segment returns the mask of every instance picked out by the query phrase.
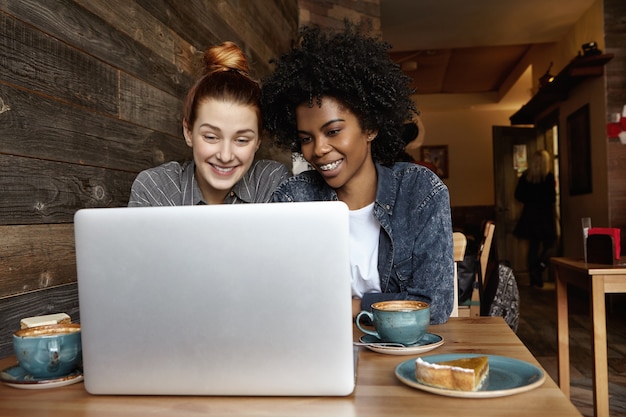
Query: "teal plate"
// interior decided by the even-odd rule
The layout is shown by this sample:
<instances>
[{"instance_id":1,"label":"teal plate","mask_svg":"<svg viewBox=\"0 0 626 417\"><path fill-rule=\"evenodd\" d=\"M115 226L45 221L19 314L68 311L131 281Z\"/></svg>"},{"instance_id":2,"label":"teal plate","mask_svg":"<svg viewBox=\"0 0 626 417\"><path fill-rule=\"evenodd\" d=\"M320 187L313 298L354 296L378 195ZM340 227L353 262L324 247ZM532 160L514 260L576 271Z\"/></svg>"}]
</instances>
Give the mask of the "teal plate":
<instances>
[{"instance_id":1,"label":"teal plate","mask_svg":"<svg viewBox=\"0 0 626 417\"><path fill-rule=\"evenodd\" d=\"M79 382L83 380L83 375L81 371L77 369L69 374L64 376L48 378L37 378L30 375L21 367L18 364L5 369L0 372L0 380L7 385L15 388L26 389L46 389L69 385Z\"/></svg>"},{"instance_id":2,"label":"teal plate","mask_svg":"<svg viewBox=\"0 0 626 417\"><path fill-rule=\"evenodd\" d=\"M452 397L475 398L491 398L511 395L531 390L542 385L545 380L545 373L536 366L524 361L506 357L493 355L467 354L441 354L422 357L425 362L439 362L479 356L488 356L489 366L489 374L480 389L476 391L465 391L446 389L430 386L417 381L415 375L415 358L402 362L396 367L395 374L399 380L409 386L433 393Z\"/></svg>"},{"instance_id":3,"label":"teal plate","mask_svg":"<svg viewBox=\"0 0 626 417\"><path fill-rule=\"evenodd\" d=\"M404 347L377 345L376 343L385 342L380 339L372 335L365 335L360 338L361 343L371 343L370 345L366 345L367 348L373 351L380 353L394 355L413 355L427 352L441 346L444 342L443 337L432 333L426 333L423 338L414 344L407 345Z\"/></svg>"}]
</instances>

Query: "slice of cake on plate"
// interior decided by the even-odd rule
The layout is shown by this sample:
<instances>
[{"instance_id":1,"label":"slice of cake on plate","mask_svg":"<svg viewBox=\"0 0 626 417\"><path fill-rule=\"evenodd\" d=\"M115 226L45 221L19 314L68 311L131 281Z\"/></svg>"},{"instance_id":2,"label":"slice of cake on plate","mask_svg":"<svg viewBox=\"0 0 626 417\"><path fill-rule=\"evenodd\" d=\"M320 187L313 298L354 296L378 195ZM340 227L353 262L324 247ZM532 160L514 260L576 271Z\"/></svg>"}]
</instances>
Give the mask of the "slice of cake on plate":
<instances>
[{"instance_id":1,"label":"slice of cake on plate","mask_svg":"<svg viewBox=\"0 0 626 417\"><path fill-rule=\"evenodd\" d=\"M488 356L477 356L434 363L427 362L418 357L416 360L416 380L421 383L436 387L454 390L471 391L475 391L481 387L487 376L489 371Z\"/></svg>"},{"instance_id":2,"label":"slice of cake on plate","mask_svg":"<svg viewBox=\"0 0 626 417\"><path fill-rule=\"evenodd\" d=\"M20 328L23 329L41 326L47 325L60 324L71 324L71 319L69 315L65 313L56 313L54 314L45 315L39 316L29 317L21 319L20 324Z\"/></svg>"}]
</instances>

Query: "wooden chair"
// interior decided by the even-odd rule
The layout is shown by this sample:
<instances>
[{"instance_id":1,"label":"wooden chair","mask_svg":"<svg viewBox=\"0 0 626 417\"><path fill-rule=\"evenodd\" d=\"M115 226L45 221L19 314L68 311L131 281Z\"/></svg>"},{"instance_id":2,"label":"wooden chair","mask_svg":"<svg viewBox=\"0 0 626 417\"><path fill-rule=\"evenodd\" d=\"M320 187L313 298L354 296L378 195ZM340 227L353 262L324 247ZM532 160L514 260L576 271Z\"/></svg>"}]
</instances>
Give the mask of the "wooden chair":
<instances>
[{"instance_id":1,"label":"wooden chair","mask_svg":"<svg viewBox=\"0 0 626 417\"><path fill-rule=\"evenodd\" d=\"M454 256L454 306L450 317L459 317L458 289L458 266L457 262L463 261L466 249L467 243L467 238L463 233L459 232L453 232Z\"/></svg>"},{"instance_id":2,"label":"wooden chair","mask_svg":"<svg viewBox=\"0 0 626 417\"><path fill-rule=\"evenodd\" d=\"M478 266L476 269L476 275L471 297L467 302L459 306L459 317L480 317L482 291L486 287L487 277L487 270L489 258L495 230L495 223L489 220L484 224L483 235L476 259Z\"/></svg>"}]
</instances>

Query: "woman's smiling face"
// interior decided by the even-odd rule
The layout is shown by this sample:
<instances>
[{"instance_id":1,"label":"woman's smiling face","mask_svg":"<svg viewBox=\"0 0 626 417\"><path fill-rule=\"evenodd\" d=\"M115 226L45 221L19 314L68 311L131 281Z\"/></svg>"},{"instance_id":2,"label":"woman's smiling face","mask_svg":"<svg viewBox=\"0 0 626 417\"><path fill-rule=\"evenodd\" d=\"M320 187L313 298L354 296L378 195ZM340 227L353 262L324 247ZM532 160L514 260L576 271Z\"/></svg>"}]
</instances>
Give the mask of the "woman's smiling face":
<instances>
[{"instance_id":1,"label":"woman's smiling face","mask_svg":"<svg viewBox=\"0 0 626 417\"><path fill-rule=\"evenodd\" d=\"M243 105L212 99L208 99L199 104L198 108L197 117L193 126L184 126L184 134L186 142L193 150L193 155L196 168L196 178L200 189L206 202L210 204L220 204L235 184L241 179L251 166L260 143L258 117L256 109L251 106Z\"/></svg>"},{"instance_id":2,"label":"woman's smiling face","mask_svg":"<svg viewBox=\"0 0 626 417\"><path fill-rule=\"evenodd\" d=\"M339 190L354 183L359 183L364 176L368 176L375 171L370 149L371 143L377 133L363 131L356 115L333 97L323 97L320 105L314 104L311 108L306 104L299 105L296 110L296 118L298 134L301 144L301 150L304 157L323 177L332 188Z\"/></svg>"}]
</instances>

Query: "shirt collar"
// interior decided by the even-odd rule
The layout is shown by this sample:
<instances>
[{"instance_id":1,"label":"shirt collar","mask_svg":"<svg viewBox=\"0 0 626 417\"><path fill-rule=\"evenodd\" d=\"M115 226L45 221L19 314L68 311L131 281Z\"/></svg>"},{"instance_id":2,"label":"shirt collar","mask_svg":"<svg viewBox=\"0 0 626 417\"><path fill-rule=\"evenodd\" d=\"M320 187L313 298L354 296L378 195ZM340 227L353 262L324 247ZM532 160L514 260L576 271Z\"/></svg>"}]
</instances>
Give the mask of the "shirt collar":
<instances>
[{"instance_id":1,"label":"shirt collar","mask_svg":"<svg viewBox=\"0 0 626 417\"><path fill-rule=\"evenodd\" d=\"M182 205L192 205L207 204L203 198L199 186L195 177L195 163L193 160L183 165L182 180L182 191L183 195L182 200Z\"/></svg>"},{"instance_id":2,"label":"shirt collar","mask_svg":"<svg viewBox=\"0 0 626 417\"><path fill-rule=\"evenodd\" d=\"M393 213L393 209L396 199L397 183L397 179L393 172L393 170L380 164L376 163L377 177L377 185L376 204L379 206L389 214Z\"/></svg>"}]
</instances>

